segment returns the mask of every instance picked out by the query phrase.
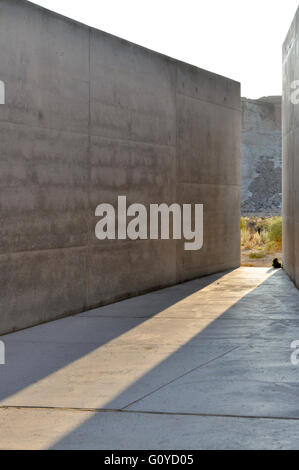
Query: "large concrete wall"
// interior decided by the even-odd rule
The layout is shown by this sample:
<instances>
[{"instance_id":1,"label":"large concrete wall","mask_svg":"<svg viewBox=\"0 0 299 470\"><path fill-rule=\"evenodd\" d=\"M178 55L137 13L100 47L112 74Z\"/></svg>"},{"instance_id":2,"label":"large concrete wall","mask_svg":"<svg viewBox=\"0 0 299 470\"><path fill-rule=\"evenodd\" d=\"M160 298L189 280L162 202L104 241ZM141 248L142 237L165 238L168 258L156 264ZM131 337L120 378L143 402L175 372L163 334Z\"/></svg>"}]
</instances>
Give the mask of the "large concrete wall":
<instances>
[{"instance_id":1,"label":"large concrete wall","mask_svg":"<svg viewBox=\"0 0 299 470\"><path fill-rule=\"evenodd\" d=\"M240 205L240 88L238 83L164 56L55 14L24 1L0 0L0 79L6 83L6 104L0 106L0 208L1 212L0 263L0 332L3 333L87 309L140 293L240 265L239 227ZM126 195L129 203L204 203L204 246L198 252L184 251L182 241L165 240L99 241L95 236L95 207L104 202L116 204L117 195Z\"/></svg>"},{"instance_id":2,"label":"large concrete wall","mask_svg":"<svg viewBox=\"0 0 299 470\"><path fill-rule=\"evenodd\" d=\"M299 156L298 152L299 138L299 104L295 104L299 94L296 90L298 84L293 88L295 80L299 80L299 9L298 9L287 36L283 46L283 89L282 112L282 133L283 137L282 141L283 151L283 176L282 180L283 194L283 261L285 270L299 288ZM294 96L294 91L297 96Z\"/></svg>"},{"instance_id":3,"label":"large concrete wall","mask_svg":"<svg viewBox=\"0 0 299 470\"><path fill-rule=\"evenodd\" d=\"M281 214L282 195L281 182L282 153L281 144L281 96L272 96L270 97L264 97L257 100L242 98L242 183L241 210L243 215L264 215L268 216Z\"/></svg>"}]
</instances>

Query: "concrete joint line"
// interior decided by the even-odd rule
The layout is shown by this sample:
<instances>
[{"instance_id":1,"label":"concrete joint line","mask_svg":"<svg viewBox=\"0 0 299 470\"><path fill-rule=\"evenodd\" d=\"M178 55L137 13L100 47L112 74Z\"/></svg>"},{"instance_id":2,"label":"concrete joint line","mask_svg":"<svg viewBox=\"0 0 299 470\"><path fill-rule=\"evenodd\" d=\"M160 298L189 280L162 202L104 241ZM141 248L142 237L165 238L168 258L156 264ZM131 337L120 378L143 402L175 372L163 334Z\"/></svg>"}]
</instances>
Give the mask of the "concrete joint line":
<instances>
[{"instance_id":1,"label":"concrete joint line","mask_svg":"<svg viewBox=\"0 0 299 470\"><path fill-rule=\"evenodd\" d=\"M167 386L182 378L195 371L196 370L203 368L213 362L221 358L242 346L238 345L233 348L214 358L207 362L195 367L192 369L177 377L173 379L167 383L162 385L156 389L148 393L142 397L130 403L122 408L122 410L126 410L129 407L139 402L148 397Z\"/></svg>"},{"instance_id":2,"label":"concrete joint line","mask_svg":"<svg viewBox=\"0 0 299 470\"><path fill-rule=\"evenodd\" d=\"M65 407L43 406L34 406L12 405L0 405L0 410L25 410L46 411L44 410L63 412L61 411L74 412L108 413L140 414L148 415L167 416L177 416L213 418L249 419L258 419L284 421L299 421L299 417L266 416L262 415L247 415L206 413L176 412L155 411L143 410L110 409L92 408L79 408Z\"/></svg>"}]
</instances>

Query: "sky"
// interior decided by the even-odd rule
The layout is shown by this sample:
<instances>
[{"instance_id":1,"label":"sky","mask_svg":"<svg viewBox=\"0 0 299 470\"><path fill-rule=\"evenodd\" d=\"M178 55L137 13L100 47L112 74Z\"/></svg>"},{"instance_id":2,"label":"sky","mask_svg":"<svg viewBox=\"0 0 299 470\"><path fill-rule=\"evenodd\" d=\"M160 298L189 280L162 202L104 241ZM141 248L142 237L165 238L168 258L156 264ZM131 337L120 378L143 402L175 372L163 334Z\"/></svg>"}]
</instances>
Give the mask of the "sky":
<instances>
[{"instance_id":1,"label":"sky","mask_svg":"<svg viewBox=\"0 0 299 470\"><path fill-rule=\"evenodd\" d=\"M254 99L264 96L277 95L281 94L281 47L299 3L297 0L131 0L31 0L32 2L91 26L115 35L172 57L241 82L242 96Z\"/></svg>"}]
</instances>

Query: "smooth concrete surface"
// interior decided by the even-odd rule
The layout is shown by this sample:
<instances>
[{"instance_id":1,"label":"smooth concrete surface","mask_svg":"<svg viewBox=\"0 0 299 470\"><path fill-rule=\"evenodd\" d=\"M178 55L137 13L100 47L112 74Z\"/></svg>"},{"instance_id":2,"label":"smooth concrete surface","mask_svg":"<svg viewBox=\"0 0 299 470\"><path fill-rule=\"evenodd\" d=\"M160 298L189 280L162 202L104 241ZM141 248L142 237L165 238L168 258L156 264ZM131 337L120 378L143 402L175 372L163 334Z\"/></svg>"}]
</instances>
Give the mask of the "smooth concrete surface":
<instances>
[{"instance_id":1,"label":"smooth concrete surface","mask_svg":"<svg viewBox=\"0 0 299 470\"><path fill-rule=\"evenodd\" d=\"M5 449L275 449L299 449L299 434L298 381L299 367L291 363L292 342L299 339L299 292L284 271L265 268L249 268L243 267L181 284L73 316L0 337L6 347L6 365L0 367L0 448Z\"/></svg>"},{"instance_id":2,"label":"smooth concrete surface","mask_svg":"<svg viewBox=\"0 0 299 470\"><path fill-rule=\"evenodd\" d=\"M283 157L282 174L283 208L282 212L283 218L283 261L285 269L298 288L299 286L299 185L299 178L298 132L299 122L298 85L299 71L299 7L295 16L283 46L283 86L282 109L282 141Z\"/></svg>"},{"instance_id":3,"label":"smooth concrete surface","mask_svg":"<svg viewBox=\"0 0 299 470\"><path fill-rule=\"evenodd\" d=\"M6 103L0 107L0 333L5 333L67 315L80 312L121 299L215 272L240 266L239 224L240 208L240 136L241 120L239 83L170 58L73 21L22 0L0 0L0 79L6 84ZM126 195L128 204L135 203L193 203L204 204L204 246L197 252L186 252L183 248L184 241L162 240L141 240L99 241L95 236L95 208L102 203L116 204L118 195Z\"/></svg>"}]
</instances>

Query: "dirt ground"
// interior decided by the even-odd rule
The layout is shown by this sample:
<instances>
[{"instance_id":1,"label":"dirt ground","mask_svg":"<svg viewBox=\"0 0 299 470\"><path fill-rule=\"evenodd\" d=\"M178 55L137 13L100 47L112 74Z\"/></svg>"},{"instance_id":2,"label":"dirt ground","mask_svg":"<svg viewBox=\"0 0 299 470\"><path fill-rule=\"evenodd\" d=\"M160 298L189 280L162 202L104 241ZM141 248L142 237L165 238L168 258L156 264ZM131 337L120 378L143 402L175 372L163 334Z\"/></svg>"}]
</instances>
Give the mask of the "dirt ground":
<instances>
[{"instance_id":1,"label":"dirt ground","mask_svg":"<svg viewBox=\"0 0 299 470\"><path fill-rule=\"evenodd\" d=\"M272 262L274 258L278 258L280 262L281 260L282 262L282 253L280 252L273 253L271 254L267 254L264 258L254 259L248 257L249 253L253 251L251 250L241 250L241 266L256 267L272 267Z\"/></svg>"}]
</instances>

